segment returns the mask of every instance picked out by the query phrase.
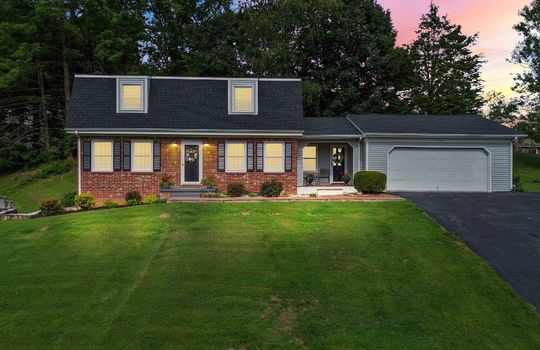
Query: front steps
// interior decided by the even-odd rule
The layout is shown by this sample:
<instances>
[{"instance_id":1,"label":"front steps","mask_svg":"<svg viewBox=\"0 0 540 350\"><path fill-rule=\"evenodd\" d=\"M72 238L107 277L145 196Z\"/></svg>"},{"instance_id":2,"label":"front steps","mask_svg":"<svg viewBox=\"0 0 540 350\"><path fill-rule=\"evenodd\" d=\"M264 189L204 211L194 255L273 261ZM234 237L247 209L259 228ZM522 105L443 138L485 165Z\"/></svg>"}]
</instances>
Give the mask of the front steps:
<instances>
[{"instance_id":1,"label":"front steps","mask_svg":"<svg viewBox=\"0 0 540 350\"><path fill-rule=\"evenodd\" d=\"M315 194L318 196L329 196L342 195L352 193L359 193L353 186L349 186L345 185L341 186L333 185L328 186L303 186L297 188L297 195L306 195Z\"/></svg>"}]
</instances>

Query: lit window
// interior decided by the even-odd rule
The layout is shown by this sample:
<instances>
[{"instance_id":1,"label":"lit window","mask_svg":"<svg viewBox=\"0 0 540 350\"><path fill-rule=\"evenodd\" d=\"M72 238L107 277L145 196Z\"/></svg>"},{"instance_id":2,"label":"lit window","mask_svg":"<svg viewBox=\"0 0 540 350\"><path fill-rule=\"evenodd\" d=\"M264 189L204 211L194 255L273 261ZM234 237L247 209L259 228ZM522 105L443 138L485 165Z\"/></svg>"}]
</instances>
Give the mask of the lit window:
<instances>
[{"instance_id":1,"label":"lit window","mask_svg":"<svg viewBox=\"0 0 540 350\"><path fill-rule=\"evenodd\" d=\"M284 147L283 143L265 143L264 158L264 172L284 172Z\"/></svg>"},{"instance_id":2,"label":"lit window","mask_svg":"<svg viewBox=\"0 0 540 350\"><path fill-rule=\"evenodd\" d=\"M132 171L137 172L149 172L153 171L152 160L153 162L153 158L152 141L134 141L133 146L132 159L133 157L132 166Z\"/></svg>"},{"instance_id":3,"label":"lit window","mask_svg":"<svg viewBox=\"0 0 540 350\"><path fill-rule=\"evenodd\" d=\"M252 80L242 81L229 81L229 97L230 101L229 106L229 114L257 114L257 82Z\"/></svg>"},{"instance_id":4,"label":"lit window","mask_svg":"<svg viewBox=\"0 0 540 350\"><path fill-rule=\"evenodd\" d=\"M138 110L142 109L142 85L138 84L122 84L122 110Z\"/></svg>"},{"instance_id":5,"label":"lit window","mask_svg":"<svg viewBox=\"0 0 540 350\"><path fill-rule=\"evenodd\" d=\"M226 172L246 172L246 147L245 143L241 142L228 142L226 145Z\"/></svg>"},{"instance_id":6,"label":"lit window","mask_svg":"<svg viewBox=\"0 0 540 350\"><path fill-rule=\"evenodd\" d=\"M303 150L303 169L304 171L313 172L317 171L317 147L315 146L306 146Z\"/></svg>"},{"instance_id":7,"label":"lit window","mask_svg":"<svg viewBox=\"0 0 540 350\"><path fill-rule=\"evenodd\" d=\"M95 141L92 143L93 149L92 153L93 157L92 166L92 171L99 172L109 172L113 171L113 143L110 141Z\"/></svg>"}]
</instances>

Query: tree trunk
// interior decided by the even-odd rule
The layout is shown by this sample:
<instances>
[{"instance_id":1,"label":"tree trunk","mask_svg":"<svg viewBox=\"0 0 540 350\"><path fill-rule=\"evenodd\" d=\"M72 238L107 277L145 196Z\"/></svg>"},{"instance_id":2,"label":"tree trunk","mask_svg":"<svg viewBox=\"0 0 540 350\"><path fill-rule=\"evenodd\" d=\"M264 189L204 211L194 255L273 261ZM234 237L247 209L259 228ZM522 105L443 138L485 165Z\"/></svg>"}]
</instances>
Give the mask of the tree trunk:
<instances>
[{"instance_id":1,"label":"tree trunk","mask_svg":"<svg viewBox=\"0 0 540 350\"><path fill-rule=\"evenodd\" d=\"M50 148L50 142L49 129L47 112L46 107L46 100L44 87L43 72L41 63L37 63L39 64L38 75L38 81L40 92L40 114L43 122L42 127L42 134L43 142L47 150Z\"/></svg>"},{"instance_id":2,"label":"tree trunk","mask_svg":"<svg viewBox=\"0 0 540 350\"><path fill-rule=\"evenodd\" d=\"M63 83L64 89L65 111L66 116L69 107L70 97L71 82L70 84L70 73L69 64L66 58L67 45L66 40L65 33L62 37L62 49L63 63L62 61L63 67Z\"/></svg>"}]
</instances>

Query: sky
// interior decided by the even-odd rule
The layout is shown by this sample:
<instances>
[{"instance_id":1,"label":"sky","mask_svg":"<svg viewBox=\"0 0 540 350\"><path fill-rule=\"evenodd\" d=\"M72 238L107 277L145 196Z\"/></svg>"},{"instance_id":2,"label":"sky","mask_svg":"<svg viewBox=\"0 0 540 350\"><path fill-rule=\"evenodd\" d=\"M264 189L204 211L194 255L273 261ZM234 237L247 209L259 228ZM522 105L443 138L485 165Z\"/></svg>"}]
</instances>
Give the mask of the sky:
<instances>
[{"instance_id":1,"label":"sky","mask_svg":"<svg viewBox=\"0 0 540 350\"><path fill-rule=\"evenodd\" d=\"M512 26L520 21L518 13L525 5L530 4L533 0L434 0L435 4L439 5L441 14L447 14L452 23L462 25L462 31L469 35L479 32L478 42L472 52L483 53L486 62L483 67L482 74L486 92L493 90L502 92L508 97L516 95L510 90L513 85L512 75L522 70L520 66L507 62L520 37ZM398 45L409 43L414 40L420 16L428 10L430 0L378 0L380 5L390 10L395 27L398 32Z\"/></svg>"}]
</instances>

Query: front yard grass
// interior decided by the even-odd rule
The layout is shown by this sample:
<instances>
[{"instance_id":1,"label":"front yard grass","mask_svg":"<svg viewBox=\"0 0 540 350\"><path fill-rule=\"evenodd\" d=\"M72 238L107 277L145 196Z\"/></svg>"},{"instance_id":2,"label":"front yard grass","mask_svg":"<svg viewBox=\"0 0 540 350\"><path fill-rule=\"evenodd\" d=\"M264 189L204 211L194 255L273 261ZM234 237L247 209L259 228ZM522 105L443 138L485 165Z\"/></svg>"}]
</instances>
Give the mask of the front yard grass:
<instances>
[{"instance_id":1,"label":"front yard grass","mask_svg":"<svg viewBox=\"0 0 540 350\"><path fill-rule=\"evenodd\" d=\"M540 180L540 155L530 154L514 154L514 176L520 176L523 184L523 188L525 192L540 192L540 182L534 182L534 180Z\"/></svg>"},{"instance_id":2,"label":"front yard grass","mask_svg":"<svg viewBox=\"0 0 540 350\"><path fill-rule=\"evenodd\" d=\"M484 262L409 202L364 203L352 202L292 203L224 203L162 204L89 212L17 222L0 222L0 349L23 349L148 349L171 348L198 349L355 349L359 348L416 349L502 349L540 349L540 318L533 308L520 299Z\"/></svg>"}]
</instances>

